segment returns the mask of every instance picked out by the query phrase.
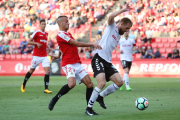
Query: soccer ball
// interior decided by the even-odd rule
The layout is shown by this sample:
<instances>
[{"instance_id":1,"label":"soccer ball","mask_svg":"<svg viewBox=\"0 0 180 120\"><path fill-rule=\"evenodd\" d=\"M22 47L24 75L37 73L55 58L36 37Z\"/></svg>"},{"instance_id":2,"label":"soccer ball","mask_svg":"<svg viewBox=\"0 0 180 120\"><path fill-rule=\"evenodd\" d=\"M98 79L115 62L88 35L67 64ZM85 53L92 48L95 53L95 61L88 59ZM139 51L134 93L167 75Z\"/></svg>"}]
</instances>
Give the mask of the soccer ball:
<instances>
[{"instance_id":1,"label":"soccer ball","mask_svg":"<svg viewBox=\"0 0 180 120\"><path fill-rule=\"evenodd\" d=\"M149 104L147 99L143 97L138 98L135 102L135 107L140 110L145 110L148 106Z\"/></svg>"}]
</instances>

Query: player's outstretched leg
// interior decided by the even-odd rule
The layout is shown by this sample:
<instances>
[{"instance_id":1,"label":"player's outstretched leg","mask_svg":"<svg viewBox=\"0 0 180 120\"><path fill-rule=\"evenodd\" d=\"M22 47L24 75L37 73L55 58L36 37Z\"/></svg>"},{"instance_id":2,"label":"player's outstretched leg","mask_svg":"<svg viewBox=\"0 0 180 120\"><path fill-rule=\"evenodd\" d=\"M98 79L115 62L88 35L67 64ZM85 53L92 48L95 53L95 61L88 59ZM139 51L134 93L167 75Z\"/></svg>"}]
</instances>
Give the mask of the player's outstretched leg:
<instances>
[{"instance_id":1,"label":"player's outstretched leg","mask_svg":"<svg viewBox=\"0 0 180 120\"><path fill-rule=\"evenodd\" d=\"M25 88L26 84L32 73L30 70L26 75L24 79L24 81L21 87L21 92L24 93L25 92ZM31 72L31 73L30 74L30 72Z\"/></svg>"},{"instance_id":2,"label":"player's outstretched leg","mask_svg":"<svg viewBox=\"0 0 180 120\"><path fill-rule=\"evenodd\" d=\"M90 99L91 95L93 91L93 84L89 76L90 75L86 75L81 81L82 82L86 85L87 89L86 90L86 96L87 106ZM93 111L91 107L90 109L86 109L85 112L85 114L90 115L100 115L98 113L94 112L94 109Z\"/></svg>"},{"instance_id":3,"label":"player's outstretched leg","mask_svg":"<svg viewBox=\"0 0 180 120\"><path fill-rule=\"evenodd\" d=\"M125 82L126 86L126 90L128 91L132 90L131 89L129 85L129 76L128 75L130 74L126 73L123 75L123 78Z\"/></svg>"},{"instance_id":4,"label":"player's outstretched leg","mask_svg":"<svg viewBox=\"0 0 180 120\"><path fill-rule=\"evenodd\" d=\"M50 102L48 108L50 109L48 110L53 110L54 106L61 96L62 96L69 92L70 88L71 89L68 85L69 84L67 84L63 86L54 98L52 98Z\"/></svg>"},{"instance_id":5,"label":"player's outstretched leg","mask_svg":"<svg viewBox=\"0 0 180 120\"><path fill-rule=\"evenodd\" d=\"M45 86L44 94L45 93L51 94L53 92L48 89L49 81L49 74L45 74L44 80Z\"/></svg>"}]
</instances>

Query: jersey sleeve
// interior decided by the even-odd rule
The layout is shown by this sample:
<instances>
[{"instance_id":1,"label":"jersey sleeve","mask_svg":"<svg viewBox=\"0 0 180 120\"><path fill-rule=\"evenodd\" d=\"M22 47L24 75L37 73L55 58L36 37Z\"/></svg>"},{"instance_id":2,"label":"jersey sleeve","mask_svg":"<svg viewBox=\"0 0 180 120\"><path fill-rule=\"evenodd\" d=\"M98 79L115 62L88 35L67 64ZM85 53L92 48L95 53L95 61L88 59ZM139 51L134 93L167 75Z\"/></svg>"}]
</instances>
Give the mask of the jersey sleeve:
<instances>
[{"instance_id":1,"label":"jersey sleeve","mask_svg":"<svg viewBox=\"0 0 180 120\"><path fill-rule=\"evenodd\" d=\"M136 46L135 40L133 38L132 41L133 46Z\"/></svg>"},{"instance_id":2,"label":"jersey sleeve","mask_svg":"<svg viewBox=\"0 0 180 120\"><path fill-rule=\"evenodd\" d=\"M36 32L34 32L31 36L31 38L35 40L37 38L38 34L37 30Z\"/></svg>"},{"instance_id":3,"label":"jersey sleeve","mask_svg":"<svg viewBox=\"0 0 180 120\"><path fill-rule=\"evenodd\" d=\"M115 21L113 24L109 25L107 21L107 27L110 27L108 28L112 27L112 28L116 27Z\"/></svg>"},{"instance_id":4,"label":"jersey sleeve","mask_svg":"<svg viewBox=\"0 0 180 120\"><path fill-rule=\"evenodd\" d=\"M59 41L68 43L71 39L71 38L63 33L59 33L58 36L57 40Z\"/></svg>"}]
</instances>

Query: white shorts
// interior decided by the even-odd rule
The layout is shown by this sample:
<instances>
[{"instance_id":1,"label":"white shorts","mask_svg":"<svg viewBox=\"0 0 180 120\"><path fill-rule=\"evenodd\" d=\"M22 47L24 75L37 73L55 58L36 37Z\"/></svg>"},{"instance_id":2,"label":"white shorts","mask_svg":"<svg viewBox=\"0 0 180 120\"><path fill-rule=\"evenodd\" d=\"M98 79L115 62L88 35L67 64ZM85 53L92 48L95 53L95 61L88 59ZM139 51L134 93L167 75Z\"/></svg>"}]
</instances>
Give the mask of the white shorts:
<instances>
[{"instance_id":1,"label":"white shorts","mask_svg":"<svg viewBox=\"0 0 180 120\"><path fill-rule=\"evenodd\" d=\"M50 63L48 57L46 56L47 57L43 57L33 56L32 60L31 61L31 68L35 69L39 64L40 62L42 64L43 68L46 67L50 67Z\"/></svg>"},{"instance_id":2,"label":"white shorts","mask_svg":"<svg viewBox=\"0 0 180 120\"><path fill-rule=\"evenodd\" d=\"M67 79L70 77L75 77L77 82L80 84L82 79L88 74L87 72L80 63L76 63L74 64L69 64L63 67L62 68L65 73L67 77Z\"/></svg>"}]
</instances>

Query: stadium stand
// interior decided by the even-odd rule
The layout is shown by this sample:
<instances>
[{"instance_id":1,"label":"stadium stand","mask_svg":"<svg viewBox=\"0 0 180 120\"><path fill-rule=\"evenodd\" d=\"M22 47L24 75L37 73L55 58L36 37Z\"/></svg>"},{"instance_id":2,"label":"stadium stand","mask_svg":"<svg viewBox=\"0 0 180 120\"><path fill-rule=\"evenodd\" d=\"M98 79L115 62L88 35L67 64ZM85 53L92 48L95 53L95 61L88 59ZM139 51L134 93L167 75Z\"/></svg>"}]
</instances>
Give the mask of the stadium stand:
<instances>
[{"instance_id":1,"label":"stadium stand","mask_svg":"<svg viewBox=\"0 0 180 120\"><path fill-rule=\"evenodd\" d=\"M70 31L73 35L75 39L82 38L87 33L86 31L90 29L92 25L101 20L105 15L109 16L109 8L116 5L115 10L121 9L124 6L119 3L115 5L113 1L105 0L55 0L43 0L35 1L33 0L15 1L14 0L10 1L5 0L0 2L0 14L1 12L0 21L0 58L11 59L31 59L32 55L27 53L28 48L24 49L21 55L20 45L23 40L28 41L29 37L34 31L39 29L39 24L40 19L45 19L47 22L46 30L49 32L49 38L54 44L53 48L57 47L55 37L58 29L55 19L60 15L67 15L70 20ZM172 48L176 46L179 47L180 45L178 42L180 39L178 36L177 30L179 26L180 20L180 0L174 0L171 2L168 0L126 0L126 3L130 3L133 9L129 12L125 12L114 19L118 23L119 20L124 17L128 17L134 22L132 29L133 33L130 34L135 35L136 39L137 46L141 46L141 40L139 37L141 31L146 33L146 31L153 33L151 42L152 49L159 48L162 56L166 57L165 53L166 54L172 52ZM115 51L113 54L113 59L119 59L120 57L119 53ZM135 59L141 58L140 53L133 56ZM92 42L99 42L100 38L95 37ZM82 59L85 59L87 56L83 55ZM8 49L4 49L5 44ZM18 54L13 56L8 54ZM85 52L86 48L83 48ZM104 22L104 27L106 24ZM103 30L100 36L101 37Z\"/></svg>"}]
</instances>

